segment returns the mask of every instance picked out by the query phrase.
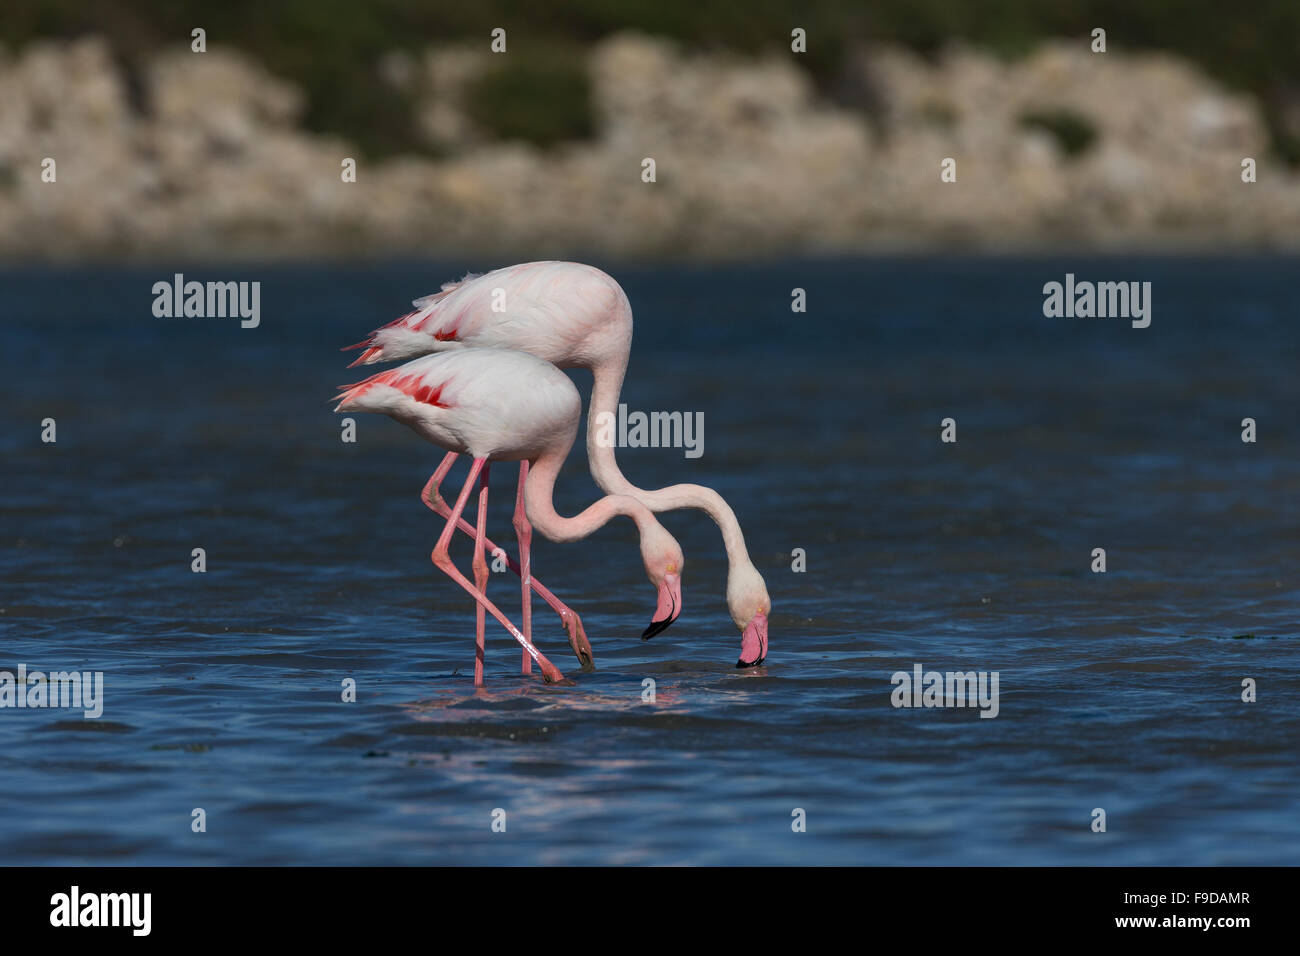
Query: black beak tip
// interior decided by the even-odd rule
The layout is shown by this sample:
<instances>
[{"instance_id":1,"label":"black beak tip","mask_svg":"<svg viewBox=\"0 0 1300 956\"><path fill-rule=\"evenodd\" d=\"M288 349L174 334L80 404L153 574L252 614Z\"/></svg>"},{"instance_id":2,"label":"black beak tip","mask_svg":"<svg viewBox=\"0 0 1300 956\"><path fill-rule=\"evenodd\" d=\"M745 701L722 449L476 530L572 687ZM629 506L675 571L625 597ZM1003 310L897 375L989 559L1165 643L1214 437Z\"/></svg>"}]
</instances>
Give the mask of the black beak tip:
<instances>
[{"instance_id":1,"label":"black beak tip","mask_svg":"<svg viewBox=\"0 0 1300 956\"><path fill-rule=\"evenodd\" d=\"M736 668L740 669L756 667L761 665L765 662L765 657L760 657L754 661L747 663L742 660L737 660Z\"/></svg>"},{"instance_id":2,"label":"black beak tip","mask_svg":"<svg viewBox=\"0 0 1300 956\"><path fill-rule=\"evenodd\" d=\"M642 634L642 640L647 640L664 631L668 626L672 624L675 618L666 618L658 621L652 621Z\"/></svg>"}]
</instances>

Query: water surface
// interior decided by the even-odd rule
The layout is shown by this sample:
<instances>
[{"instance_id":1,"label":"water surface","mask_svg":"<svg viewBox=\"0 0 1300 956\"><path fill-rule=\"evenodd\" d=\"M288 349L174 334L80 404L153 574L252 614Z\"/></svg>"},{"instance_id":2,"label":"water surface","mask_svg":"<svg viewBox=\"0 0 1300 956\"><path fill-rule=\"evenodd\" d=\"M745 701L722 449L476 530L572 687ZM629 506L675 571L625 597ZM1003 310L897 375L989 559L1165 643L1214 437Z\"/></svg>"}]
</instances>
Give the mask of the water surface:
<instances>
[{"instance_id":1,"label":"water surface","mask_svg":"<svg viewBox=\"0 0 1300 956\"><path fill-rule=\"evenodd\" d=\"M723 602L725 564L716 527L696 512L663 517L687 554L684 616L649 643L638 638L654 607L629 523L613 524L582 544L535 543L535 573L584 616L599 669L581 674L552 612L534 602L536 640L575 683L557 687L519 676L519 650L499 627L488 630L487 688L473 692L473 605L428 559L442 523L416 497L442 454L391 420L361 416L356 444L341 443L332 386L356 379L339 350L470 264L182 267L188 278L261 280L262 323L153 317L151 286L172 268L12 269L0 275L3 320L0 669L86 669L105 673L104 716L57 710L0 710L0 829L9 863L184 864L490 863L1289 864L1300 863L1297 564L1300 331L1293 310L1294 260L899 260L615 269L637 311L635 342L624 398L632 409L705 412L705 454L688 460L679 449L627 449L619 457L630 479L648 488L685 480L714 486L732 503L774 600L769 664L753 673L733 669L740 641ZM1153 323L1043 318L1041 286L1065 275L1153 282ZM892 708L890 676L913 668L998 671L1001 712ZM558 484L557 507L572 514L596 498L580 440ZM512 549L513 468L495 469L490 530ZM517 582L503 573L488 588L517 617ZM808 313L790 313L792 288L807 289ZM956 419L958 442L940 443L940 421ZM43 418L57 420L57 444L40 442ZM1258 421L1258 443L1240 441L1244 417ZM1107 573L1088 570L1096 547L1107 550ZM1241 702L1242 679L1257 681L1258 702ZM191 572L193 548L206 549L207 573ZM207 811L207 833L191 832L193 808ZM1097 807L1107 810L1107 833L1089 830ZM792 833L793 809L807 812L807 833ZM346 678L357 681L357 703L339 699ZM490 830L495 808L507 811L506 833Z\"/></svg>"}]
</instances>

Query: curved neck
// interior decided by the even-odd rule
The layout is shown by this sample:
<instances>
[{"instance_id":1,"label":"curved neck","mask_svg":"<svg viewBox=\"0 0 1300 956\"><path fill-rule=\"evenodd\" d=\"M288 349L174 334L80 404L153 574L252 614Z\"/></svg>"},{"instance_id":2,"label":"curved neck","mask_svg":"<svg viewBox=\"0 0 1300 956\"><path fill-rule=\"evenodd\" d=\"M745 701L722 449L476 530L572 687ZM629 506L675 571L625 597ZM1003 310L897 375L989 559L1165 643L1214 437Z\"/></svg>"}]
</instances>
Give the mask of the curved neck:
<instances>
[{"instance_id":1,"label":"curved neck","mask_svg":"<svg viewBox=\"0 0 1300 956\"><path fill-rule=\"evenodd\" d=\"M593 387L588 411L587 448L590 471L598 487L607 494L622 494L638 496L642 493L627 481L616 463L614 441L601 441L600 432L610 427L607 423L617 421L618 402L626 370L626 355L623 360L593 366Z\"/></svg>"},{"instance_id":2,"label":"curved neck","mask_svg":"<svg viewBox=\"0 0 1300 956\"><path fill-rule=\"evenodd\" d=\"M622 495L606 495L574 517L564 517L555 510L553 502L554 484L566 455L546 454L539 457L531 464L524 490L525 506L528 519L536 530L549 540L559 542L575 541L586 537L616 517L625 516L634 521L640 533L644 533L649 526L656 523L649 509L634 498Z\"/></svg>"},{"instance_id":3,"label":"curved neck","mask_svg":"<svg viewBox=\"0 0 1300 956\"><path fill-rule=\"evenodd\" d=\"M652 491L641 489L631 484L622 473L616 462L614 442L600 440L601 422L617 421L618 402L626 368L626 359L622 362L604 363L593 368L593 386L588 415L587 445L590 470L598 486L607 494L633 497L654 512L689 508L705 511L720 528L729 563L733 566L753 566L747 551L742 531L733 511L720 494L709 488L693 484L679 484Z\"/></svg>"},{"instance_id":4,"label":"curved neck","mask_svg":"<svg viewBox=\"0 0 1300 956\"><path fill-rule=\"evenodd\" d=\"M658 512L688 508L704 511L719 526L730 566L754 567L747 550L743 533L732 509L718 493L710 488L694 484L677 484L656 490L648 491L633 488L628 492L654 512Z\"/></svg>"}]
</instances>

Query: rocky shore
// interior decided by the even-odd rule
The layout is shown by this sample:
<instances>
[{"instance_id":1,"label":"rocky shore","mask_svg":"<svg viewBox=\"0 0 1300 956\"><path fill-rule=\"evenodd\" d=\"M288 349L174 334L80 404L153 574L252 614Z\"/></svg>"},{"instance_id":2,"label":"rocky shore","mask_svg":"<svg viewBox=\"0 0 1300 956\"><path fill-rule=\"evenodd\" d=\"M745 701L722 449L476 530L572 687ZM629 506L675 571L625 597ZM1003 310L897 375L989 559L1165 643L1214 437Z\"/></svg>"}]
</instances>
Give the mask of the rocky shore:
<instances>
[{"instance_id":1,"label":"rocky shore","mask_svg":"<svg viewBox=\"0 0 1300 956\"><path fill-rule=\"evenodd\" d=\"M303 130L304 94L234 50L163 51L129 79L102 40L36 44L0 56L0 254L5 259L338 257L400 255L512 258L580 255L737 257L926 248L1024 250L1056 245L1104 250L1300 247L1300 176L1272 156L1256 103L1223 90L1185 62L1162 54L1090 51L1086 39L1046 43L1027 59L1009 63L973 49L952 47L931 62L895 47L856 50L852 71L860 103L820 98L793 53L753 59L686 53L662 40L624 33L595 44L589 58L596 123L594 138L549 149L495 141L476 130L459 101L464 84L493 65L487 48L436 47L420 58L395 55L378 66L416 100L418 126L436 154L369 162L350 143ZM1052 116L1085 121L1087 142L1076 149L1052 125ZM941 182L941 162L955 159L956 182ZM1246 157L1257 161L1257 183L1241 180ZM342 163L356 158L356 182L342 181ZM643 182L644 159L655 161L655 182ZM42 178L45 160L54 159L54 182Z\"/></svg>"}]
</instances>

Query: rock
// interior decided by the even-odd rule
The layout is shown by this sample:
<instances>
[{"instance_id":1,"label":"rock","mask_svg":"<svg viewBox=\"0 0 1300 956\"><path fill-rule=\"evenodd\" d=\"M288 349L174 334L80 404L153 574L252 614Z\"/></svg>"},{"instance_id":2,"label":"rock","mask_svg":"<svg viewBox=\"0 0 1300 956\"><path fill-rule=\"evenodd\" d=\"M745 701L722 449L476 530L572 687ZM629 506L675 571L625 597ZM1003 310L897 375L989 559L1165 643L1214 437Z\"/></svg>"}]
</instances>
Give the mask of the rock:
<instances>
[{"instance_id":1,"label":"rock","mask_svg":"<svg viewBox=\"0 0 1300 956\"><path fill-rule=\"evenodd\" d=\"M370 163L350 143L300 129L306 101L298 89L233 50L164 50L145 63L143 110L133 106L121 70L102 39L32 44L0 61L0 255L55 258L83 255L246 257L401 254L476 256L488 263L597 250L606 256L693 255L724 257L806 251L842 253L892 246L965 243L1015 250L1063 241L1110 249L1170 243L1296 245L1300 240L1300 177L1274 160L1259 109L1251 99L1226 92L1179 59L1158 53L1091 53L1083 40L1049 41L1023 60L1008 62L958 44L927 60L890 45L858 49L851 58L856 108L821 101L797 58L780 49L754 58L687 52L667 40L621 33L592 45L589 62L596 122L593 140L547 149L494 141L465 114L465 91L492 63L482 47L437 46L418 58L394 53L376 65L390 86L416 101L415 123L443 158L405 157ZM1025 125L1028 116L1089 124L1096 136L1085 150L1071 156L1060 124ZM1242 184L1239 164L1245 155L1259 160L1259 183ZM40 181L42 158L58 160L58 183ZM940 160L957 160L957 182L940 183ZM359 160L356 183L339 178L344 156ZM656 182L640 179L645 157L656 160Z\"/></svg>"}]
</instances>

